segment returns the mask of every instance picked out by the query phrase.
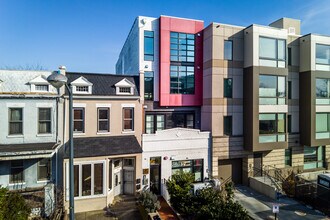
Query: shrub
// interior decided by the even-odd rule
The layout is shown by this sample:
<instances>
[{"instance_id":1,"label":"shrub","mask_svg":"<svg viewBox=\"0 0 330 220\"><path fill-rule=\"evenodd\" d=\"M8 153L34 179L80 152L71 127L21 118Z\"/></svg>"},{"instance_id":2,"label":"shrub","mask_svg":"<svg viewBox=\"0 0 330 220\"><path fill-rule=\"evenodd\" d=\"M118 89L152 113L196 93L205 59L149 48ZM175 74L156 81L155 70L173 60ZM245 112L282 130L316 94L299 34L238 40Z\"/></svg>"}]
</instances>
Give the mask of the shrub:
<instances>
[{"instance_id":1,"label":"shrub","mask_svg":"<svg viewBox=\"0 0 330 220\"><path fill-rule=\"evenodd\" d=\"M20 194L16 192L12 192L8 191L8 189L1 187L0 188L0 220L5 220L3 219L10 220L23 220L27 219L31 212L31 209L24 199Z\"/></svg>"},{"instance_id":2,"label":"shrub","mask_svg":"<svg viewBox=\"0 0 330 220\"><path fill-rule=\"evenodd\" d=\"M158 200L156 195L151 192L142 192L139 197L138 201L144 208L148 213L152 213L155 212L160 209L160 204Z\"/></svg>"}]
</instances>

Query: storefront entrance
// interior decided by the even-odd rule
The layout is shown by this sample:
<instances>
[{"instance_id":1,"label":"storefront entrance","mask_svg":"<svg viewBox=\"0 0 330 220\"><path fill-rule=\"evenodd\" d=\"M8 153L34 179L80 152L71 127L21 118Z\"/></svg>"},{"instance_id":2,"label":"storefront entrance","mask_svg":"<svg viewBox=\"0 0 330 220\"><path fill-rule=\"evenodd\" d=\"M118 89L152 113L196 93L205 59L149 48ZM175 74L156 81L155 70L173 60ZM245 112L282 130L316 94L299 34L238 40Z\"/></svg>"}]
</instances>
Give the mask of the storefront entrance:
<instances>
[{"instance_id":1,"label":"storefront entrance","mask_svg":"<svg viewBox=\"0 0 330 220\"><path fill-rule=\"evenodd\" d=\"M158 195L160 194L160 190L161 186L160 187L161 181L161 157L151 157L150 160L150 190L154 193Z\"/></svg>"}]
</instances>

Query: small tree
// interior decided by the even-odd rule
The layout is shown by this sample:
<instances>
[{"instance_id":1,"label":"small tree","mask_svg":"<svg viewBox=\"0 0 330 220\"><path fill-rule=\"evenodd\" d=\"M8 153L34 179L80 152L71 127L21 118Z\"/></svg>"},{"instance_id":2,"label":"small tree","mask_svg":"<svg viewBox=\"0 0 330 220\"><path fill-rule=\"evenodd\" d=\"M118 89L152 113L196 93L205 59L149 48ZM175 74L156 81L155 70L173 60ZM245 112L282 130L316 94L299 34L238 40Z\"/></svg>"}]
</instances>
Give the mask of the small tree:
<instances>
[{"instance_id":1,"label":"small tree","mask_svg":"<svg viewBox=\"0 0 330 220\"><path fill-rule=\"evenodd\" d=\"M151 192L142 192L139 197L138 200L138 201L144 208L147 212L147 213L151 213L155 212L160 209L160 204L158 200L156 195Z\"/></svg>"},{"instance_id":2,"label":"small tree","mask_svg":"<svg viewBox=\"0 0 330 220\"><path fill-rule=\"evenodd\" d=\"M25 200L20 194L16 192L12 192L8 191L8 189L1 187L0 188L0 220L5 220L3 219L10 220L24 220L28 219L29 214L30 216L31 209L27 204Z\"/></svg>"},{"instance_id":3,"label":"small tree","mask_svg":"<svg viewBox=\"0 0 330 220\"><path fill-rule=\"evenodd\" d=\"M172 175L172 177L168 180L166 184L168 192L170 195L170 202L173 207L179 212L182 214L189 214L192 210L193 209L192 204L192 198L193 196L191 192L192 188L191 186L194 181L194 176L190 173L182 171Z\"/></svg>"}]
</instances>

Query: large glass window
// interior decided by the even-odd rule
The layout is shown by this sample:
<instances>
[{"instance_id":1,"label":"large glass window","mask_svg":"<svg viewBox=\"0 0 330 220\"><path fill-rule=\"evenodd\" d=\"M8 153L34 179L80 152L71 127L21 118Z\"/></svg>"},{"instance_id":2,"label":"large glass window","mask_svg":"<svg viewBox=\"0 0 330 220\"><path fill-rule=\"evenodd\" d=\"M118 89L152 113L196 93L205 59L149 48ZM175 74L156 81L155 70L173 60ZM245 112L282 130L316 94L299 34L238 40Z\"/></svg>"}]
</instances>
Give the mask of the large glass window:
<instances>
[{"instance_id":1,"label":"large glass window","mask_svg":"<svg viewBox=\"0 0 330 220\"><path fill-rule=\"evenodd\" d=\"M77 197L90 196L103 195L104 193L104 164L102 163L94 163L90 164L78 164L74 165L74 196Z\"/></svg>"},{"instance_id":2,"label":"large glass window","mask_svg":"<svg viewBox=\"0 0 330 220\"><path fill-rule=\"evenodd\" d=\"M134 108L123 108L123 131L134 131Z\"/></svg>"},{"instance_id":3,"label":"large glass window","mask_svg":"<svg viewBox=\"0 0 330 220\"><path fill-rule=\"evenodd\" d=\"M98 132L109 132L110 130L110 122L109 124L110 116L110 109L108 108L98 108Z\"/></svg>"},{"instance_id":4,"label":"large glass window","mask_svg":"<svg viewBox=\"0 0 330 220\"><path fill-rule=\"evenodd\" d=\"M288 166L292 166L292 148L288 148L290 149L285 149L285 165Z\"/></svg>"},{"instance_id":5,"label":"large glass window","mask_svg":"<svg viewBox=\"0 0 330 220\"><path fill-rule=\"evenodd\" d=\"M12 183L23 183L24 181L24 167L23 160L12 160L11 163L10 174L10 178L9 182Z\"/></svg>"},{"instance_id":6,"label":"large glass window","mask_svg":"<svg viewBox=\"0 0 330 220\"><path fill-rule=\"evenodd\" d=\"M148 71L144 72L144 96L145 100L153 100L154 90L154 72L152 71Z\"/></svg>"},{"instance_id":7,"label":"large glass window","mask_svg":"<svg viewBox=\"0 0 330 220\"><path fill-rule=\"evenodd\" d=\"M51 133L51 108L39 108L39 112L38 127L38 131L40 134Z\"/></svg>"},{"instance_id":8,"label":"large glass window","mask_svg":"<svg viewBox=\"0 0 330 220\"><path fill-rule=\"evenodd\" d=\"M322 78L316 78L316 104L325 104L329 105L330 103L330 79Z\"/></svg>"},{"instance_id":9,"label":"large glass window","mask_svg":"<svg viewBox=\"0 0 330 220\"><path fill-rule=\"evenodd\" d=\"M286 77L282 76L264 75L259 75L259 105L282 105L286 103L285 99L286 95Z\"/></svg>"},{"instance_id":10,"label":"large glass window","mask_svg":"<svg viewBox=\"0 0 330 220\"><path fill-rule=\"evenodd\" d=\"M316 44L316 64L329 65L330 65L330 45L328 45Z\"/></svg>"},{"instance_id":11,"label":"large glass window","mask_svg":"<svg viewBox=\"0 0 330 220\"><path fill-rule=\"evenodd\" d=\"M187 128L194 128L194 114L188 113L173 113L171 118L172 122L172 128L178 127Z\"/></svg>"},{"instance_id":12,"label":"large glass window","mask_svg":"<svg viewBox=\"0 0 330 220\"><path fill-rule=\"evenodd\" d=\"M330 137L330 113L316 113L316 139L329 139Z\"/></svg>"},{"instance_id":13,"label":"large glass window","mask_svg":"<svg viewBox=\"0 0 330 220\"><path fill-rule=\"evenodd\" d=\"M41 159L38 163L38 181L46 181L50 180L51 176L51 160L48 158L44 158L46 159Z\"/></svg>"},{"instance_id":14,"label":"large glass window","mask_svg":"<svg viewBox=\"0 0 330 220\"><path fill-rule=\"evenodd\" d=\"M170 94L194 94L195 81L194 72L195 42L195 38L194 34L190 34L174 32L171 32L170 54L171 65L170 72Z\"/></svg>"},{"instance_id":15,"label":"large glass window","mask_svg":"<svg viewBox=\"0 0 330 220\"><path fill-rule=\"evenodd\" d=\"M305 146L304 147L304 169L311 169L320 168L324 167L325 157L325 150L324 146L313 147Z\"/></svg>"},{"instance_id":16,"label":"large glass window","mask_svg":"<svg viewBox=\"0 0 330 220\"><path fill-rule=\"evenodd\" d=\"M285 130L286 132L285 114L280 113L278 114L272 114L267 113L265 114L259 114L259 142L261 143L274 142L281 142L285 141Z\"/></svg>"},{"instance_id":17,"label":"large glass window","mask_svg":"<svg viewBox=\"0 0 330 220\"><path fill-rule=\"evenodd\" d=\"M231 136L232 134L232 116L224 116L224 135Z\"/></svg>"},{"instance_id":18,"label":"large glass window","mask_svg":"<svg viewBox=\"0 0 330 220\"><path fill-rule=\"evenodd\" d=\"M9 111L9 135L16 135L23 134L23 108L10 108Z\"/></svg>"},{"instance_id":19,"label":"large glass window","mask_svg":"<svg viewBox=\"0 0 330 220\"><path fill-rule=\"evenodd\" d=\"M186 160L176 161L172 161L172 174L174 174L180 172L189 172L193 174L195 178L195 182L202 182L203 180L203 159L198 159L194 160Z\"/></svg>"},{"instance_id":20,"label":"large glass window","mask_svg":"<svg viewBox=\"0 0 330 220\"><path fill-rule=\"evenodd\" d=\"M232 98L233 82L232 78L225 78L224 81L224 97L228 98Z\"/></svg>"},{"instance_id":21,"label":"large glass window","mask_svg":"<svg viewBox=\"0 0 330 220\"><path fill-rule=\"evenodd\" d=\"M286 53L286 41L282 39L278 39L265 37L260 37L259 40L259 50L260 66L284 67L285 67Z\"/></svg>"},{"instance_id":22,"label":"large glass window","mask_svg":"<svg viewBox=\"0 0 330 220\"><path fill-rule=\"evenodd\" d=\"M144 60L149 61L153 61L154 59L154 32L152 31L144 31Z\"/></svg>"},{"instance_id":23,"label":"large glass window","mask_svg":"<svg viewBox=\"0 0 330 220\"><path fill-rule=\"evenodd\" d=\"M84 133L85 125L84 126L84 121L85 117L84 108L75 108L73 109L74 113L74 132L79 133Z\"/></svg>"},{"instance_id":24,"label":"large glass window","mask_svg":"<svg viewBox=\"0 0 330 220\"><path fill-rule=\"evenodd\" d=\"M165 116L163 115L146 115L146 119L145 123L146 127L145 129L147 134L155 133L155 131L160 130L164 130L165 126Z\"/></svg>"},{"instance_id":25,"label":"large glass window","mask_svg":"<svg viewBox=\"0 0 330 220\"><path fill-rule=\"evenodd\" d=\"M175 94L194 94L195 85L194 70L194 66L179 66L171 65L170 69L170 93Z\"/></svg>"},{"instance_id":26,"label":"large glass window","mask_svg":"<svg viewBox=\"0 0 330 220\"><path fill-rule=\"evenodd\" d=\"M224 59L227 60L232 60L233 58L233 41L229 40L225 40L224 43Z\"/></svg>"}]
</instances>

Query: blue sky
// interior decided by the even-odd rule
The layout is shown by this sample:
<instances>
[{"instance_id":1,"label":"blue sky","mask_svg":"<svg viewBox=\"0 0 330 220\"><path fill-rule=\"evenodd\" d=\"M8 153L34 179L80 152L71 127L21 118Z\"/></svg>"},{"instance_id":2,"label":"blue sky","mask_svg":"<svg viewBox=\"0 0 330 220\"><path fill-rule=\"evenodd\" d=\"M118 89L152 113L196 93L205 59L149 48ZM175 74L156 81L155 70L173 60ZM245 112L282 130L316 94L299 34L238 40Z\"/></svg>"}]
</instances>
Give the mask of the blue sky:
<instances>
[{"instance_id":1,"label":"blue sky","mask_svg":"<svg viewBox=\"0 0 330 220\"><path fill-rule=\"evenodd\" d=\"M330 2L326 0L294 0L260 1L192 0L188 1L166 0L127 1L123 0L51 0L0 0L0 68L6 67L33 66L38 65L50 70L55 70L60 65L65 65L69 71L109 73L115 73L115 64L121 48L136 16L141 15L156 17L160 15L166 15L204 20L206 26L212 21L246 26L254 23L266 25L282 17L290 17L302 20L302 35L310 32L330 35Z\"/></svg>"}]
</instances>

